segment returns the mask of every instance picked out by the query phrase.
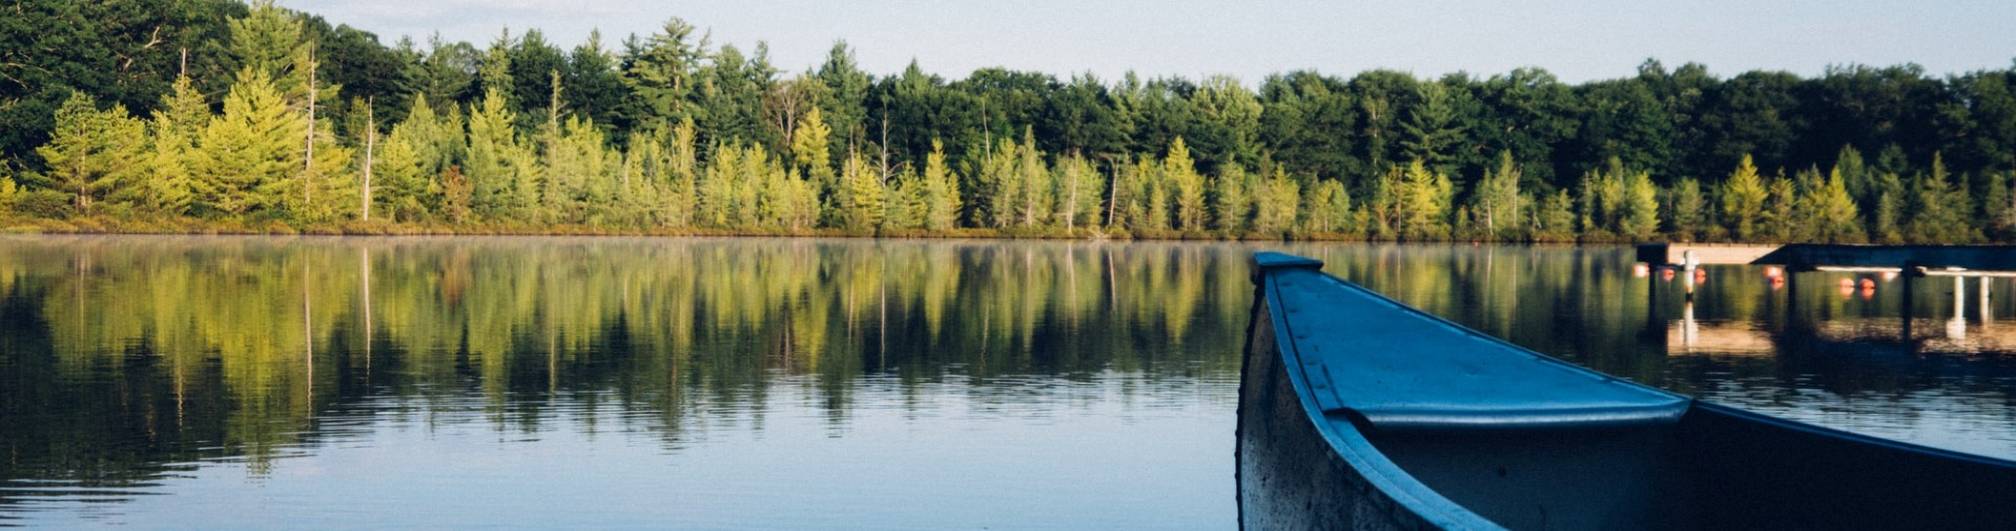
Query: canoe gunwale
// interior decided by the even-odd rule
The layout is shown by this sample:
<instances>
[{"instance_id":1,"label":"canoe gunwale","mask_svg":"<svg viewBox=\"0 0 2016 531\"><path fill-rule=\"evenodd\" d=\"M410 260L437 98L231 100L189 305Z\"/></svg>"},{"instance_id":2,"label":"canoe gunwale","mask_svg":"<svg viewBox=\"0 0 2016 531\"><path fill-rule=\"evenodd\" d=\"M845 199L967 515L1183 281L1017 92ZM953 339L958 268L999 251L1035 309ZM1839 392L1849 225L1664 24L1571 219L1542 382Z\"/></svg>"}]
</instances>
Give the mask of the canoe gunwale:
<instances>
[{"instance_id":1,"label":"canoe gunwale","mask_svg":"<svg viewBox=\"0 0 2016 531\"><path fill-rule=\"evenodd\" d=\"M1353 419L1343 413L1329 413L1313 399L1312 385L1300 354L1295 348L1278 285L1269 270L1281 268L1320 269L1324 263L1311 259L1263 252L1254 258L1254 280L1259 297L1255 305L1266 305L1268 325L1272 328L1274 353L1263 353L1276 357L1294 390L1304 415L1334 453L1382 494L1401 507L1434 526L1446 529L1504 529L1498 525L1455 502L1418 480L1376 448Z\"/></svg>"},{"instance_id":2,"label":"canoe gunwale","mask_svg":"<svg viewBox=\"0 0 2016 531\"><path fill-rule=\"evenodd\" d=\"M1589 369L1472 329L1321 272L1321 261L1274 253L1257 253L1252 259L1255 296L1241 376L1239 450L1240 522L1265 528L1476 529L1575 527L1599 528L1640 527L1650 523L1681 527L1840 528L1996 528L2016 517L2016 462L1849 432L1707 402ZM1351 341L1350 334L1384 334L1389 321L1339 321L1301 289L1331 289L1329 284L1311 284L1312 275L1352 291L1328 293L1361 312L1394 310L1446 325L1446 332L1510 348L1504 352L1559 366L1574 376L1646 391L1652 400L1591 402L1595 407L1495 408L1472 401L1420 401L1416 409L1372 401L1377 418L1347 405L1391 388L1337 387L1332 376L1365 378L1366 358L1325 362L1349 351L1370 356L1416 345L1410 342ZM1298 450L1284 459L1260 442L1259 474L1246 475L1249 439L1264 436ZM1481 462L1498 462L1496 477L1537 483L1517 485L1463 469ZM1502 455L1463 447L1472 440L1514 444ZM1527 496L1531 485L1565 486L1567 494ZM1532 471L1585 471L1567 484ZM1284 462L1312 469L1272 473ZM1456 470L1428 459L1455 457ZM1311 478L1300 483L1279 479L1282 474ZM1538 521L1521 512L1540 506ZM1568 451L1564 466L1548 460ZM1510 413L1511 423L1485 418ZM1391 307L1357 306L1376 301ZM1394 446L1383 452L1373 441ZM1333 502L1332 496L1361 498Z\"/></svg>"}]
</instances>

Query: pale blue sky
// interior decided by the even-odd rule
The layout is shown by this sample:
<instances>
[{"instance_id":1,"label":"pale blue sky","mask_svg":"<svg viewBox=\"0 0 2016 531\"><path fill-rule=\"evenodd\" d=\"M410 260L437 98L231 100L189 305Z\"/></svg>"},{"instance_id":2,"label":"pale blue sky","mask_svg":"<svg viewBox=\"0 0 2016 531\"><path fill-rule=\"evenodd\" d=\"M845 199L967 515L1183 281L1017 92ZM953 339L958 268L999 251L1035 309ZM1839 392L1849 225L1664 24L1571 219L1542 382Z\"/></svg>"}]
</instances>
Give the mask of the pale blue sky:
<instances>
[{"instance_id":1,"label":"pale blue sky","mask_svg":"<svg viewBox=\"0 0 2016 531\"><path fill-rule=\"evenodd\" d=\"M926 70L958 78L978 67L1001 66L1064 75L1088 71L1110 80L1131 69L1146 76L1232 74L1251 84L1270 73L1304 68L1345 75L1372 68L1392 68L1427 76L1462 70L1487 75L1520 66L1541 66L1570 82L1629 75L1648 56L1672 66L1699 60L1720 76L1761 67L1815 75L1831 64L1917 62L1936 74L2009 66L2016 51L2016 1L1603 1L1599 0L1320 2L1286 1L1217 2L1194 0L1126 1L994 1L982 2L758 0L738 2L587 0L282 0L282 4L378 33L389 44L402 34L421 40L438 29L446 38L487 44L507 25L515 32L535 26L569 49L598 27L612 47L628 34L648 34L673 15L711 32L716 43L733 43L749 51L758 40L768 40L773 61L788 72L815 65L836 38L854 44L863 67L878 74L896 73L915 57Z\"/></svg>"}]
</instances>

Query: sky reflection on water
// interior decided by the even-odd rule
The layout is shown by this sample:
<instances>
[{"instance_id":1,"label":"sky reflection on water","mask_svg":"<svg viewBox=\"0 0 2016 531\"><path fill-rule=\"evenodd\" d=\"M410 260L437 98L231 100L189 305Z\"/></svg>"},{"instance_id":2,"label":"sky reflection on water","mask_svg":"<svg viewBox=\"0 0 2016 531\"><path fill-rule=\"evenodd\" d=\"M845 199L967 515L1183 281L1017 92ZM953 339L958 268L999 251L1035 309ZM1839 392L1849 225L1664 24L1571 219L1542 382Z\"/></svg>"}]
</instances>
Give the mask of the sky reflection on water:
<instances>
[{"instance_id":1,"label":"sky reflection on water","mask_svg":"<svg viewBox=\"0 0 2016 531\"><path fill-rule=\"evenodd\" d=\"M1771 414L1970 452L2016 459L2016 319L2005 280L1984 323L1976 307L1952 334L1950 280L1920 280L1906 334L1901 291L1888 281L1870 293L1836 293L1831 275L1802 274L1796 296L1748 268L1714 268L1688 308L1679 283L1635 276L1629 249L1508 246L726 239L45 237L0 237L0 456L0 525L122 524L245 528L411 526L792 528L842 526L914 528L1223 527L1233 525L1232 438L1239 351L1251 298L1244 257L1262 246L1324 258L1332 273L1516 343L1644 382Z\"/></svg>"}]
</instances>

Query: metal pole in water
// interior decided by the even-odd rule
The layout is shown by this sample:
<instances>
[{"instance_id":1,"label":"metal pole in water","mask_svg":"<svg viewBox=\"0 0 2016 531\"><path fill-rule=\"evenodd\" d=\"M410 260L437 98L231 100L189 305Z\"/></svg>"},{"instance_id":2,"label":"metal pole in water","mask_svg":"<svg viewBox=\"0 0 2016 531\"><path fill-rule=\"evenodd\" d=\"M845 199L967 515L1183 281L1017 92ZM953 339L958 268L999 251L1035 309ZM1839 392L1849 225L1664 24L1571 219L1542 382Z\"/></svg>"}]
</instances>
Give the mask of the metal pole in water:
<instances>
[{"instance_id":1,"label":"metal pole in water","mask_svg":"<svg viewBox=\"0 0 2016 531\"><path fill-rule=\"evenodd\" d=\"M1917 268L1914 263L1908 262L1902 267L1897 279L1900 283L1902 326L1903 339L1908 341L1912 339L1913 309L1914 292L1913 287L1913 279L1917 273Z\"/></svg>"},{"instance_id":2,"label":"metal pole in water","mask_svg":"<svg viewBox=\"0 0 2016 531\"><path fill-rule=\"evenodd\" d=\"M1946 335L1953 339L1960 339L1965 337L1964 301L1965 297L1965 276L1955 275L1953 317L1946 323Z\"/></svg>"},{"instance_id":3,"label":"metal pole in water","mask_svg":"<svg viewBox=\"0 0 2016 531\"><path fill-rule=\"evenodd\" d=\"M1982 276L1977 281L1979 285L1979 308L1980 318L1985 330L1986 325L1992 320L1991 291L1991 285L1994 277L1988 276Z\"/></svg>"},{"instance_id":4,"label":"metal pole in water","mask_svg":"<svg viewBox=\"0 0 2016 531\"><path fill-rule=\"evenodd\" d=\"M1693 250L1689 249L1684 251L1682 260L1683 274L1683 282L1686 287L1685 294L1685 300L1691 302L1694 298L1694 287L1696 270L1699 263L1698 259Z\"/></svg>"}]
</instances>

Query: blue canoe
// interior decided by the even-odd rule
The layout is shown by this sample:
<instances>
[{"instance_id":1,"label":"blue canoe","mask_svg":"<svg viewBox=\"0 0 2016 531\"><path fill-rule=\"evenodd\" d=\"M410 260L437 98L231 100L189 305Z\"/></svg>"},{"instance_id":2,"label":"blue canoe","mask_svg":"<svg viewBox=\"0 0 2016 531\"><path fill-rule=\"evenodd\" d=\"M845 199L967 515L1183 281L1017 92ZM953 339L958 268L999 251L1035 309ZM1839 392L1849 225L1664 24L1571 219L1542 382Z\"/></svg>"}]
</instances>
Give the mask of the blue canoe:
<instances>
[{"instance_id":1,"label":"blue canoe","mask_svg":"<svg viewBox=\"0 0 2016 531\"><path fill-rule=\"evenodd\" d=\"M1717 406L1590 371L1451 323L1321 272L1317 260L1260 252L1254 259L1255 302L1244 359L1237 433L1239 520L1248 529L1730 529L1932 529L1975 528L2016 529L2016 463L1851 434Z\"/></svg>"}]
</instances>

